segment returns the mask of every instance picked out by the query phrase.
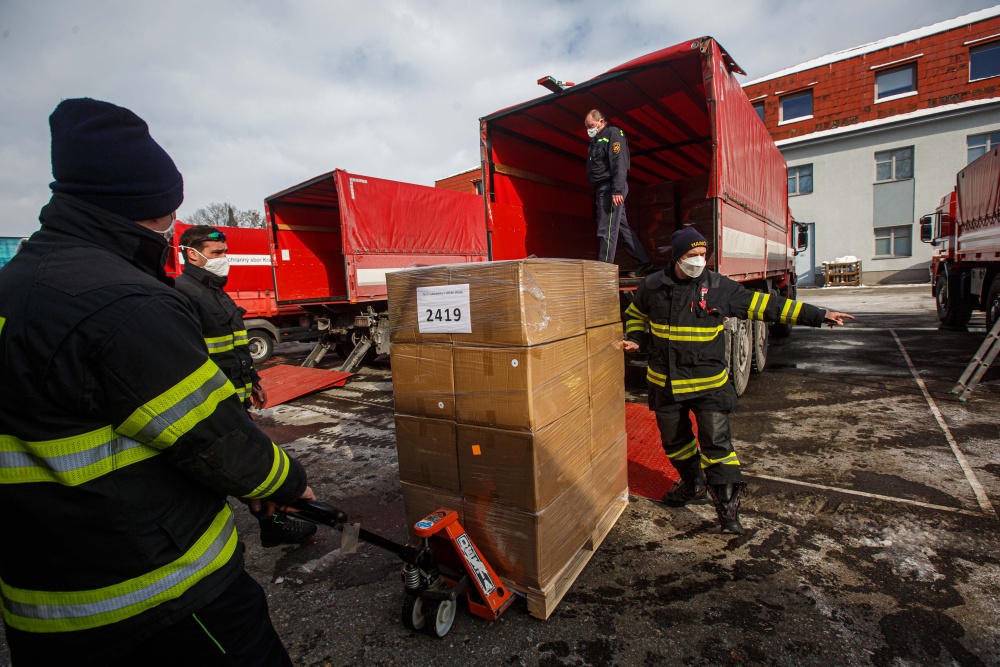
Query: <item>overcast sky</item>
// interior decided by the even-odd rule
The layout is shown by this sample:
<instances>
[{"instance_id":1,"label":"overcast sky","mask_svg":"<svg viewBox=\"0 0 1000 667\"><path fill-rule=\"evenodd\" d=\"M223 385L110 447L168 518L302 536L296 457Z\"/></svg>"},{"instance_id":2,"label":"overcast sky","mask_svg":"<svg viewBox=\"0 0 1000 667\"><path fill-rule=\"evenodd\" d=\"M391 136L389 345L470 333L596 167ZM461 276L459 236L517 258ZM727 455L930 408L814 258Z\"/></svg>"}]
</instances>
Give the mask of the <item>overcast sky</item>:
<instances>
[{"instance_id":1,"label":"overcast sky","mask_svg":"<svg viewBox=\"0 0 1000 667\"><path fill-rule=\"evenodd\" d=\"M719 40L748 73L747 81L810 59L976 11L996 3L970 0L725 0L539 1L441 2L298 0L0 0L0 236L25 236L38 228L38 211L49 198L50 166L48 116L61 99L87 96L129 107L149 123L153 137L172 155L186 181L180 218L213 201L229 201L240 209L262 209L264 197L337 167L366 175L425 184L478 164L478 118L495 111L548 93L534 82L545 74L580 83L632 58L706 34Z\"/></svg>"}]
</instances>

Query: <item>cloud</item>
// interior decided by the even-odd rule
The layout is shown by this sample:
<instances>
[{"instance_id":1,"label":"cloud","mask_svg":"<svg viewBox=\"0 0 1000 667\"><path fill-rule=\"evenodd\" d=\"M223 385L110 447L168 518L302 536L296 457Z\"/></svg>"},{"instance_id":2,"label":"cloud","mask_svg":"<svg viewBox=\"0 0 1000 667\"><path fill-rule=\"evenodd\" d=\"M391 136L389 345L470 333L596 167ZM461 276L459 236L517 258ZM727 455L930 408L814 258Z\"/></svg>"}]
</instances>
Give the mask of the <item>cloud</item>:
<instances>
[{"instance_id":1,"label":"cloud","mask_svg":"<svg viewBox=\"0 0 1000 667\"><path fill-rule=\"evenodd\" d=\"M959 0L948 3L893 0L881 3L765 0L681 2L654 0L614 3L587 0L543 2L501 0L495 3L374 1L368 2L230 0L153 2L48 0L4 0L0 14L0 89L0 236L24 235L37 228L37 211L47 201L50 176L47 117L60 99L87 95L132 108L149 123L153 136L171 153L185 177L186 195L180 216L213 201L227 201L242 209L261 209L264 197L336 167L363 174L424 184L479 163L478 118L546 93L534 82L544 74L578 83L643 54L703 35L714 35L753 78L813 58L983 8L987 3Z\"/></svg>"}]
</instances>

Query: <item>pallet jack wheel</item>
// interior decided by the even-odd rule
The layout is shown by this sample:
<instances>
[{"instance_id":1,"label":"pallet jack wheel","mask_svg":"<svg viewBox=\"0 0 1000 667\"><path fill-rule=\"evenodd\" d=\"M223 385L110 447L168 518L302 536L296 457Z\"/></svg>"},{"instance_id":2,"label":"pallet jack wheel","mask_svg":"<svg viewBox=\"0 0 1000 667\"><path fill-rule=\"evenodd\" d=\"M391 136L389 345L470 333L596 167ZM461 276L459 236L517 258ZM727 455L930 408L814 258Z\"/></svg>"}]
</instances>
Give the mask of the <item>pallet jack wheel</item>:
<instances>
[{"instance_id":1,"label":"pallet jack wheel","mask_svg":"<svg viewBox=\"0 0 1000 667\"><path fill-rule=\"evenodd\" d=\"M424 600L420 596L412 595L406 595L403 606L401 615L403 624L411 630L418 631L425 628L427 619L424 607Z\"/></svg>"},{"instance_id":2,"label":"pallet jack wheel","mask_svg":"<svg viewBox=\"0 0 1000 667\"><path fill-rule=\"evenodd\" d=\"M423 628L427 633L436 638L442 638L446 636L451 629L456 616L457 606L457 601L449 600L430 600L424 602L424 616L427 621Z\"/></svg>"}]
</instances>

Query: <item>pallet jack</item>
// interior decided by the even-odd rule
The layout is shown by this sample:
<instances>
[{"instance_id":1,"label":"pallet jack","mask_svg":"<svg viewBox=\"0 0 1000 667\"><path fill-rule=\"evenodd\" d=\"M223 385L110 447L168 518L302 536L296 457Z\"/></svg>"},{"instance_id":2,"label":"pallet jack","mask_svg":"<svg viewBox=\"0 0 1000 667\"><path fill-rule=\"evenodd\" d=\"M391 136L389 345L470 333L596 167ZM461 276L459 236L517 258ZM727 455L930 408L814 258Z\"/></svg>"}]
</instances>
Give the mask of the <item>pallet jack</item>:
<instances>
[{"instance_id":1,"label":"pallet jack","mask_svg":"<svg viewBox=\"0 0 1000 667\"><path fill-rule=\"evenodd\" d=\"M318 501L298 500L292 506L298 511L294 516L343 531L341 553L351 552L359 539L397 554L404 563L401 571L405 594L401 616L404 625L414 631L422 630L436 638L443 638L451 630L456 614L459 595L466 598L470 612L487 620L496 620L513 603L514 595L503 583L483 557L459 522L457 512L446 508L439 509L416 522L413 533L421 540L419 546L400 544L349 523L346 515L338 509Z\"/></svg>"}]
</instances>

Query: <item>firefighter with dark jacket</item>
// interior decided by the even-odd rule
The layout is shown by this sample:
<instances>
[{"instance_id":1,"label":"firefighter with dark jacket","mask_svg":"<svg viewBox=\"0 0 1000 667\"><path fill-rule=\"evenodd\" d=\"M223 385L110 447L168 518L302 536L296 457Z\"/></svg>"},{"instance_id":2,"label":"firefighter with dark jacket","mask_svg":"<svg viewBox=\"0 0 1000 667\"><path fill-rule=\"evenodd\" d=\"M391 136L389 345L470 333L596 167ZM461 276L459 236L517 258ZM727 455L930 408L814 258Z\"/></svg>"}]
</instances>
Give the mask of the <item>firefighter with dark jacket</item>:
<instances>
[{"instance_id":1,"label":"firefighter with dark jacket","mask_svg":"<svg viewBox=\"0 0 1000 667\"><path fill-rule=\"evenodd\" d=\"M267 397L249 351L247 330L241 316L245 313L224 290L229 271L225 233L211 226L195 226L187 229L178 241L184 261L183 273L175 280L175 287L187 296L199 320L210 359L220 368L233 384L237 395L247 409L251 407L262 408L266 405ZM316 533L316 524L295 519L282 512L267 513L267 509L251 507L251 511L259 521L261 545L265 547L299 543Z\"/></svg>"},{"instance_id":2,"label":"firefighter with dark jacket","mask_svg":"<svg viewBox=\"0 0 1000 667\"><path fill-rule=\"evenodd\" d=\"M597 109L592 109L585 118L585 128L590 139L587 162L587 179L593 191L599 246L598 261L614 264L619 238L628 253L635 259L637 266L631 275L642 276L649 270L650 261L637 235L628 225L624 203L628 193L627 177L630 169L630 157L627 139L621 129L607 123L603 113Z\"/></svg>"},{"instance_id":3,"label":"firefighter with dark jacket","mask_svg":"<svg viewBox=\"0 0 1000 667\"><path fill-rule=\"evenodd\" d=\"M252 424L230 380L208 356L199 323L164 271L166 239L183 196L183 179L168 154L152 139L144 121L127 109L88 98L62 101L51 115L53 196L40 213L41 226L0 274L0 507L19 519L6 527L0 557L0 597L7 640L13 664L82 665L196 664L291 665L270 620L263 590L244 570L242 552L227 495L287 505L299 498L314 498L302 467Z\"/></svg>"},{"instance_id":4,"label":"firefighter with dark jacket","mask_svg":"<svg viewBox=\"0 0 1000 667\"><path fill-rule=\"evenodd\" d=\"M723 532L743 533L738 509L746 488L731 438L729 416L738 400L727 370L724 322L727 317L820 327L824 322L832 326L842 325L850 315L822 309L773 294L753 291L714 271L706 270L707 240L691 227L676 231L671 237L672 263L668 268L650 275L637 287L634 299L625 312L625 341L618 347L632 353L648 342L649 358L647 373L650 409L654 411L666 454L682 480L662 498L665 504L678 507L704 498L707 491L712 498ZM696 417L698 435L693 434L690 413Z\"/></svg>"}]
</instances>

